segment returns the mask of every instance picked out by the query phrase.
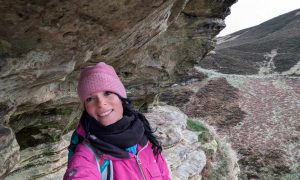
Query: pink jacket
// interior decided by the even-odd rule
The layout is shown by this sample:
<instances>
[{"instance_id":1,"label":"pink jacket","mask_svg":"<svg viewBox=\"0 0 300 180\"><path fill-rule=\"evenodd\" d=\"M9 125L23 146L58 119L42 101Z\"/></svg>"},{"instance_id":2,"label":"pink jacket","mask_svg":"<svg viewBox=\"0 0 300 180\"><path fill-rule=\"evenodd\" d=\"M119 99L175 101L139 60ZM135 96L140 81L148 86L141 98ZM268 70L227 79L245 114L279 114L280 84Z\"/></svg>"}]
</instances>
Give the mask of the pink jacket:
<instances>
[{"instance_id":1,"label":"pink jacket","mask_svg":"<svg viewBox=\"0 0 300 180\"><path fill-rule=\"evenodd\" d=\"M156 158L153 153L150 142L148 142L144 147L138 146L138 151L137 155L131 154L129 159L121 159L117 158L107 155L100 155L105 159L111 159L113 166L113 174L114 180L128 180L126 179L135 180L144 180L142 179L151 180L171 180L170 175L168 167L166 162L164 158L161 154ZM75 179L86 180L101 180L101 175L99 171L96 163L96 159L92 151L86 146L81 143L77 147L75 153L72 157L68 165L67 171L64 176L64 180L71 180ZM138 161L140 162L140 166L138 165Z\"/></svg>"}]
</instances>

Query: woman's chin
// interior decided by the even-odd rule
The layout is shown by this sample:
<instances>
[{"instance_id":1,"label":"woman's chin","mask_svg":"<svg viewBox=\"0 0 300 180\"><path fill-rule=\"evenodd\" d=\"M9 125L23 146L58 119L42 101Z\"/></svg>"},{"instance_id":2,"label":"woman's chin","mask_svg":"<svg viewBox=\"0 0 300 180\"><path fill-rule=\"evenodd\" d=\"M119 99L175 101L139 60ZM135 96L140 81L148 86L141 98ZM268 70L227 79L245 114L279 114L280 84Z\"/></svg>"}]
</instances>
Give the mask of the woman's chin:
<instances>
[{"instance_id":1,"label":"woman's chin","mask_svg":"<svg viewBox=\"0 0 300 180\"><path fill-rule=\"evenodd\" d=\"M100 119L101 118L97 119L98 122L104 126L108 126L118 121L116 120L112 120L108 118L102 118Z\"/></svg>"}]
</instances>

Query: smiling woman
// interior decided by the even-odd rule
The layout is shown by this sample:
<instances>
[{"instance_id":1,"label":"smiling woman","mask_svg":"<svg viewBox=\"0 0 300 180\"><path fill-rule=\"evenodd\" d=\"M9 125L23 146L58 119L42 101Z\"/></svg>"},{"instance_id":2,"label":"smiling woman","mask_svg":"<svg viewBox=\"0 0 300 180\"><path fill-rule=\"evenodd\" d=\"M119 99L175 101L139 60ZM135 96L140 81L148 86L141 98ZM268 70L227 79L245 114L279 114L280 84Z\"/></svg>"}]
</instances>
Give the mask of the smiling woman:
<instances>
[{"instance_id":1,"label":"smiling woman","mask_svg":"<svg viewBox=\"0 0 300 180\"><path fill-rule=\"evenodd\" d=\"M111 125L119 120L123 117L123 110L122 103L119 97L115 94L111 92L107 91L102 91L100 92L92 93L90 97L87 98L84 105L87 112L93 117L100 123L105 126Z\"/></svg>"},{"instance_id":2,"label":"smiling woman","mask_svg":"<svg viewBox=\"0 0 300 180\"><path fill-rule=\"evenodd\" d=\"M92 66L88 67L82 70L78 84L78 95L85 109L83 113L78 126L72 136L69 148L69 155L68 167L64 177L65 180L81 179L91 180L89 179L99 179L106 180L111 179L115 180L128 179L138 180L145 179L170 180L169 168L162 154L162 148L160 143L154 135L151 127L144 115L132 109L131 103L128 98L124 86L117 75L113 67L102 62Z\"/></svg>"}]
</instances>

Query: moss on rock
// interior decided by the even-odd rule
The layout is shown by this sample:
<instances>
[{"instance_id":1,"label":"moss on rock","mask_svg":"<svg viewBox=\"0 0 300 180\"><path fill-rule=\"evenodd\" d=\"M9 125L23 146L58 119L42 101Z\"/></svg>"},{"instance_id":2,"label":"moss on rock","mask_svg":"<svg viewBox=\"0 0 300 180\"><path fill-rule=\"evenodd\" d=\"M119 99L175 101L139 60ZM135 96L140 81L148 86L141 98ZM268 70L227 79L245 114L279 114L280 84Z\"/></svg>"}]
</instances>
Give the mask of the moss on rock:
<instances>
[{"instance_id":1,"label":"moss on rock","mask_svg":"<svg viewBox=\"0 0 300 180\"><path fill-rule=\"evenodd\" d=\"M9 56L11 53L11 44L8 42L4 40L1 40L0 38L0 58L4 58Z\"/></svg>"}]
</instances>

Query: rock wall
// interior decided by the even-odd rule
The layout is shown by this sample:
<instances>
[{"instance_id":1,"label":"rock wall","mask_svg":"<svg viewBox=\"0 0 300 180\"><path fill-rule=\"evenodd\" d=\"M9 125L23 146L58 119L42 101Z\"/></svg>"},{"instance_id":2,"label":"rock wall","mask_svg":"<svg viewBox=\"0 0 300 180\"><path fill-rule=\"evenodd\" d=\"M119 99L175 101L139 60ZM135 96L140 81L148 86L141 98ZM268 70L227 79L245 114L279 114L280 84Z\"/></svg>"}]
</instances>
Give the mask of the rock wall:
<instances>
[{"instance_id":1,"label":"rock wall","mask_svg":"<svg viewBox=\"0 0 300 180\"><path fill-rule=\"evenodd\" d=\"M13 131L9 128L2 126L0 126L0 158L1 156L0 165L0 177L2 177L8 174L12 169L16 163L17 162L19 161L20 157L19 146L14 136L14 135Z\"/></svg>"},{"instance_id":2,"label":"rock wall","mask_svg":"<svg viewBox=\"0 0 300 180\"><path fill-rule=\"evenodd\" d=\"M0 165L5 168L0 176L5 176L15 164L14 173L31 172L33 179L58 171L66 161L60 160L39 161L40 157L54 154L55 159L63 156L65 148L63 138L76 124L79 118L81 110L76 93L76 84L80 68L102 61L112 64L119 73L128 90L128 94L140 109L145 109L158 93L172 89L172 85L185 82L190 80L203 78L203 74L189 70L213 48L215 43L213 39L225 25L223 20L229 13L229 7L237 0L216 0L212 1L204 0L145 0L141 1L127 0L114 1L104 0L81 1L67 0L63 1L57 0L44 1L18 0L7 1L1 0L0 5L0 115L0 124L10 128L14 134L7 136L9 141L18 142L20 150L14 145L16 155L11 156L11 165ZM31 167L41 163L45 163L45 170L32 172ZM22 158L19 162L16 157L18 152ZM41 150L48 146L49 152ZM56 162L56 167L49 165ZM28 151L31 157L27 160ZM8 151L9 145L3 150Z\"/></svg>"},{"instance_id":3,"label":"rock wall","mask_svg":"<svg viewBox=\"0 0 300 180\"><path fill-rule=\"evenodd\" d=\"M160 139L164 149L164 153L169 164L172 175L172 180L186 180L190 179L194 180L207 179L226 179L237 180L239 171L239 167L237 163L237 158L235 153L232 149L230 145L226 143L226 140L222 139L216 134L215 130L201 119L191 119L176 107L165 105L158 105L150 108L149 113L145 114L154 128L157 128L156 134Z\"/></svg>"}]
</instances>

